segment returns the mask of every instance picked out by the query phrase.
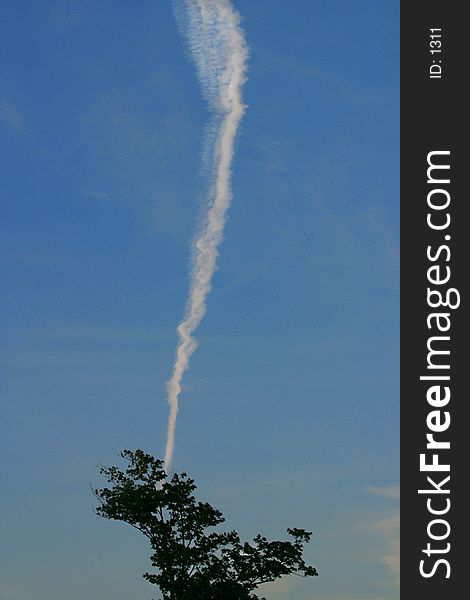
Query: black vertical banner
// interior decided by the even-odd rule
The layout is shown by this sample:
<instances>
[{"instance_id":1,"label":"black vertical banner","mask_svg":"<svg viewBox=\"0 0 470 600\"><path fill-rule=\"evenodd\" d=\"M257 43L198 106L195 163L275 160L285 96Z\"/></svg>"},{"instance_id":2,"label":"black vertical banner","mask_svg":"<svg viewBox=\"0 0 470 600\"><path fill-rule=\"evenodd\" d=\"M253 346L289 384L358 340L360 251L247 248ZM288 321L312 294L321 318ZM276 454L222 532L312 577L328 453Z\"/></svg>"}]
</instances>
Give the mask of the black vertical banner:
<instances>
[{"instance_id":1,"label":"black vertical banner","mask_svg":"<svg viewBox=\"0 0 470 600\"><path fill-rule=\"evenodd\" d=\"M468 333L468 289L470 250L470 220L465 219L470 203L470 195L465 185L469 178L467 141L470 100L468 92L468 25L464 16L465 3L430 1L401 3L401 575L401 599L449 600L467 595L469 567L467 563L469 530L464 513L470 501L470 488L467 484L470 436L467 406L470 402L464 381L465 376L470 370L470 351L466 344Z\"/></svg>"}]
</instances>

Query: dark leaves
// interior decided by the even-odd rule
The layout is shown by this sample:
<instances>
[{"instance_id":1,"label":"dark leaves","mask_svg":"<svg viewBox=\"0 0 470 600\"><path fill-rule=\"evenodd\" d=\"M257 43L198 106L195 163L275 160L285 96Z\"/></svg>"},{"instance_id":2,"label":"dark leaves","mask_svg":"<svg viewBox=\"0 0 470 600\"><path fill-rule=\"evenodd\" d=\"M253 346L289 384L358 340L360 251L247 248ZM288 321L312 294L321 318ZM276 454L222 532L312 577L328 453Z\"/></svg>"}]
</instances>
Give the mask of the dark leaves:
<instances>
[{"instance_id":1,"label":"dark leaves","mask_svg":"<svg viewBox=\"0 0 470 600\"><path fill-rule=\"evenodd\" d=\"M318 575L317 570L306 564L302 557L303 545L311 540L312 533L296 528L287 530L294 541L269 541L263 536L257 534L252 543L242 543L236 531L218 533L210 529L224 522L223 514L206 502L198 502L194 495L196 484L185 473L175 474L168 481L163 468L163 462L139 450L124 450L120 455L129 463L124 471L114 467L100 469L101 474L105 476L110 487L95 490L95 495L100 503L96 511L101 517L127 522L149 538L152 550L151 561L157 572L143 574L148 581L159 586L165 600L265 600L252 593L259 585L293 573L306 577Z\"/></svg>"}]
</instances>

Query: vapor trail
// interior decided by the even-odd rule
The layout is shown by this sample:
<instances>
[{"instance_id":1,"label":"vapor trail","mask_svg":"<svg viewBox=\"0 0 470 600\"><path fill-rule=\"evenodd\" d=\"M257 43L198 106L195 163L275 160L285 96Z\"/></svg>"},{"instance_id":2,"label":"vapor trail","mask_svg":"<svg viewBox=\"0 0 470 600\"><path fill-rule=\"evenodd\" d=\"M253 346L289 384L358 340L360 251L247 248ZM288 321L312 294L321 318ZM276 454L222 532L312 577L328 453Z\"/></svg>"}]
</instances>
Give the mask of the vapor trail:
<instances>
[{"instance_id":1,"label":"vapor trail","mask_svg":"<svg viewBox=\"0 0 470 600\"><path fill-rule=\"evenodd\" d=\"M185 0L183 7L185 11L183 18L183 29L188 38L189 47L196 66L203 93L211 109L218 118L218 130L210 151L213 158L213 172L207 207L200 233L193 242L193 270L191 276L189 295L184 319L177 327L178 343L172 376L167 384L169 412L165 461L165 469L168 474L173 458L176 420L178 415L182 378L189 365L189 359L198 346L193 336L207 310L206 300L211 290L212 277L215 271L219 245L222 240L227 211L231 201L230 179L235 137L242 117L246 108L242 101L241 91L246 78L248 50L240 25L240 17L229 0Z\"/></svg>"}]
</instances>

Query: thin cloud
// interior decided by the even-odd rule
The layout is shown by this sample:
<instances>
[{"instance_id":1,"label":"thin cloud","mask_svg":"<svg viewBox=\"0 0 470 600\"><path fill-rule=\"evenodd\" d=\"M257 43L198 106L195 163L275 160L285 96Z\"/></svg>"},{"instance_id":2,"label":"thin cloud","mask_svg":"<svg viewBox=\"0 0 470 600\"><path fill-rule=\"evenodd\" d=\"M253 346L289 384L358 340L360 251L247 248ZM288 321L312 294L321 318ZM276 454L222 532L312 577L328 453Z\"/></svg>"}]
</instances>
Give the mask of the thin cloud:
<instances>
[{"instance_id":1,"label":"thin cloud","mask_svg":"<svg viewBox=\"0 0 470 600\"><path fill-rule=\"evenodd\" d=\"M18 591L12 588L8 585L3 583L0 583L0 599L9 600L24 600L22 594Z\"/></svg>"},{"instance_id":2,"label":"thin cloud","mask_svg":"<svg viewBox=\"0 0 470 600\"><path fill-rule=\"evenodd\" d=\"M367 491L371 494L387 498L398 499L400 498L400 486L396 485L388 485L390 486L376 487L372 486L367 488Z\"/></svg>"},{"instance_id":3,"label":"thin cloud","mask_svg":"<svg viewBox=\"0 0 470 600\"><path fill-rule=\"evenodd\" d=\"M295 592L301 587L304 582L298 578L290 577L284 578L274 582L265 584L260 587L260 593L265 594L271 600L284 600L287 598L295 597ZM383 596L364 597L356 594L338 596L338 595L329 596L321 594L315 594L308 597L308 600L390 600Z\"/></svg>"},{"instance_id":4,"label":"thin cloud","mask_svg":"<svg viewBox=\"0 0 470 600\"><path fill-rule=\"evenodd\" d=\"M370 530L376 534L382 539L384 546L384 550L379 559L387 568L395 585L399 587L400 581L400 515L398 510L394 510L392 513L375 522L371 525ZM400 487L397 485L389 485L387 486L368 487L367 491L371 494L395 500L399 500L400 496Z\"/></svg>"},{"instance_id":5,"label":"thin cloud","mask_svg":"<svg viewBox=\"0 0 470 600\"><path fill-rule=\"evenodd\" d=\"M110 201L111 197L109 193L98 191L87 191L83 194L88 198L93 200L102 201Z\"/></svg>"},{"instance_id":6,"label":"thin cloud","mask_svg":"<svg viewBox=\"0 0 470 600\"><path fill-rule=\"evenodd\" d=\"M400 522L400 517L398 512L377 522L372 525L371 530L381 536L386 548L384 552L380 557L380 561L387 567L393 579L394 585L399 586L400 580L400 546L399 542Z\"/></svg>"},{"instance_id":7,"label":"thin cloud","mask_svg":"<svg viewBox=\"0 0 470 600\"><path fill-rule=\"evenodd\" d=\"M341 79L331 73L325 72L315 67L297 62L291 61L279 56L270 55L271 60L279 65L295 72L302 76L315 80L318 84L328 86L332 91L348 105L371 108L372 105L382 111L390 110L391 104L387 100L387 96L374 88L368 89L362 88L350 82Z\"/></svg>"},{"instance_id":8,"label":"thin cloud","mask_svg":"<svg viewBox=\"0 0 470 600\"><path fill-rule=\"evenodd\" d=\"M11 133L19 134L23 132L24 130L25 123L23 115L10 98L4 96L0 96L0 125Z\"/></svg>"}]
</instances>

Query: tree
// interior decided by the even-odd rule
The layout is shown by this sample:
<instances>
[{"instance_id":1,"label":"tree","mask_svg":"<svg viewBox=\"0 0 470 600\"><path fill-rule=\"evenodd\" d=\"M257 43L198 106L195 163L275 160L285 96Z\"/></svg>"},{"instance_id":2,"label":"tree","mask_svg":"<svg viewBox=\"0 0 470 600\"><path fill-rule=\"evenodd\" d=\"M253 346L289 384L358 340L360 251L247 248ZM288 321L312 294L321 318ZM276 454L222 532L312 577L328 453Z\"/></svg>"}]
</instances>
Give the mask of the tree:
<instances>
[{"instance_id":1,"label":"tree","mask_svg":"<svg viewBox=\"0 0 470 600\"><path fill-rule=\"evenodd\" d=\"M125 470L114 467L102 467L99 472L106 477L110 487L93 490L100 504L96 511L98 515L110 519L124 521L141 532L149 539L152 550L151 562L157 573L145 573L144 578L160 587L164 600L264 600L252 593L260 584L273 581L286 575L295 574L306 577L318 575L316 569L306 564L302 557L303 545L309 542L312 533L301 529L287 529L293 541L269 541L259 534L253 539L253 543L242 543L238 534L234 531L217 533L211 530L225 521L221 512L205 502L198 502L193 494L196 488L195 482L184 473L174 475L168 480L161 461L140 450L124 450L120 456L129 462Z\"/></svg>"}]
</instances>

